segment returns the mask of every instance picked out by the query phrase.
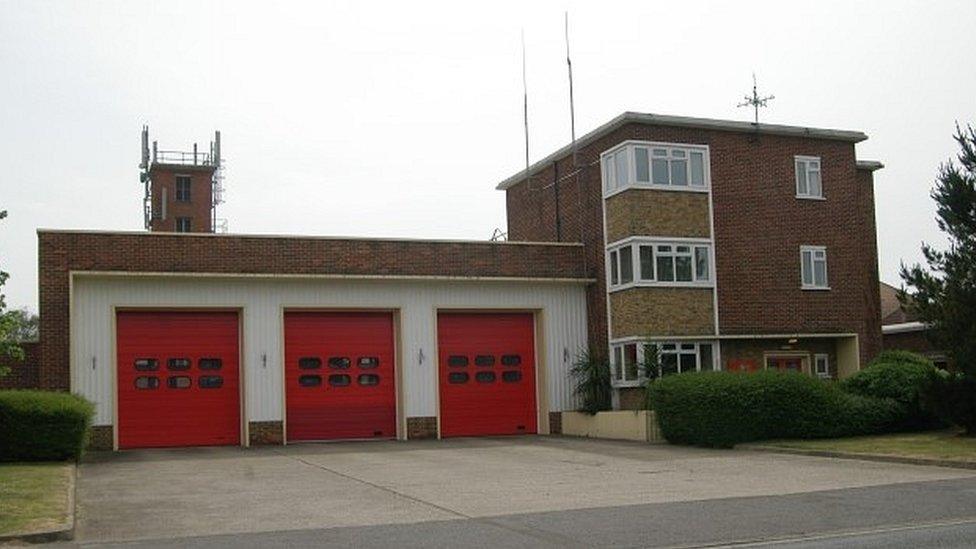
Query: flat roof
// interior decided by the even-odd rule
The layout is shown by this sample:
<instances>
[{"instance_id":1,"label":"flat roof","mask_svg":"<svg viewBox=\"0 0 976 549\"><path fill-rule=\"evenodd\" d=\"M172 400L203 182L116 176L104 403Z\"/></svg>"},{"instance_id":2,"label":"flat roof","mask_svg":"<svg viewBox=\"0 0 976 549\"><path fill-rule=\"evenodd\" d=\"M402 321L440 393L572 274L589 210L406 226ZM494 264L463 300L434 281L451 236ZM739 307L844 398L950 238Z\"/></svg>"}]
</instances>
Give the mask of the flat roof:
<instances>
[{"instance_id":1,"label":"flat roof","mask_svg":"<svg viewBox=\"0 0 976 549\"><path fill-rule=\"evenodd\" d=\"M577 148L582 147L627 123L639 123L663 126L673 126L735 132L755 132L767 134L816 138L845 141L855 143L866 140L868 136L862 132L843 130L780 125L727 120L665 115L649 113L625 112L577 139ZM533 174L548 166L551 162L572 152L572 144L568 144L530 166L529 173ZM497 190L505 190L525 180L525 169L500 182L496 187Z\"/></svg>"},{"instance_id":2,"label":"flat roof","mask_svg":"<svg viewBox=\"0 0 976 549\"><path fill-rule=\"evenodd\" d=\"M550 246L557 247L563 246L576 247L582 247L583 243L575 242L498 241L465 239L434 239L412 238L315 235L229 233L181 232L149 231L129 231L86 229L62 229L38 228L36 233L114 235L141 236L165 236L219 238L252 238L275 239L351 241L378 242L396 242L419 243L508 245Z\"/></svg>"}]
</instances>

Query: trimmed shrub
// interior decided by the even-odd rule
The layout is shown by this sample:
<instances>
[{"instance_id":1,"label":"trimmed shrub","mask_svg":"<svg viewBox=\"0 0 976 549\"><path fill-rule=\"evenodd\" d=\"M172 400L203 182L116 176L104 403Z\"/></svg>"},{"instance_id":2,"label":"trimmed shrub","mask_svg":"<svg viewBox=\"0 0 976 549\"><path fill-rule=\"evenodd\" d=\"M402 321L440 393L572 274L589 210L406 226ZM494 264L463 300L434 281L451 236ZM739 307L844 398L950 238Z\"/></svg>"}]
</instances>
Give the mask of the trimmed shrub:
<instances>
[{"instance_id":1,"label":"trimmed shrub","mask_svg":"<svg viewBox=\"0 0 976 549\"><path fill-rule=\"evenodd\" d=\"M763 371L749 374L722 372L688 373L664 377L652 383L649 389L651 402L664 436L669 442L712 447L730 447L743 442L781 438L825 438L884 432L905 419L904 407L891 399L866 397L845 392L840 385L800 374Z\"/></svg>"},{"instance_id":2,"label":"trimmed shrub","mask_svg":"<svg viewBox=\"0 0 976 549\"><path fill-rule=\"evenodd\" d=\"M80 457L87 438L87 434L94 411L93 405L82 397L66 393L25 390L0 391L0 461L29 461L75 459Z\"/></svg>"},{"instance_id":3,"label":"trimmed shrub","mask_svg":"<svg viewBox=\"0 0 976 549\"><path fill-rule=\"evenodd\" d=\"M921 428L937 426L939 423L929 404L929 395L938 377L936 369L930 360L920 355L906 351L886 351L881 353L865 368L842 382L842 386L849 392L866 397L891 398L906 407L906 417L902 428Z\"/></svg>"}]
</instances>

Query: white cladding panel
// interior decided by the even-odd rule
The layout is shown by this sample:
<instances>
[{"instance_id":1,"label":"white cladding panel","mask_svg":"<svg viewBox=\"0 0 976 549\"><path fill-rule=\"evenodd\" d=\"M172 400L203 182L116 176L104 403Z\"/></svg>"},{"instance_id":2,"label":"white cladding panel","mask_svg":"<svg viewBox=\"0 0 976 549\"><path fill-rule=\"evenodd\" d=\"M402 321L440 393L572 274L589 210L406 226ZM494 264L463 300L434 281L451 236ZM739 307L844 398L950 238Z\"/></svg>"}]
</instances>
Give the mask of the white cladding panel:
<instances>
[{"instance_id":1,"label":"white cladding panel","mask_svg":"<svg viewBox=\"0 0 976 549\"><path fill-rule=\"evenodd\" d=\"M283 404L283 311L287 308L381 308L399 310L404 408L406 417L436 416L436 337L436 308L498 309L528 309L541 311L538 329L545 347L538 364L546 369L550 411L574 409L573 384L568 372L577 353L586 346L586 308L583 284L571 283L506 281L384 280L356 280L352 279L190 276L107 276L75 274L72 281L71 327L71 389L96 402L95 425L113 424L114 358L114 307L214 307L239 308L242 312L242 362L244 369L246 414L249 421L281 420Z\"/></svg>"}]
</instances>

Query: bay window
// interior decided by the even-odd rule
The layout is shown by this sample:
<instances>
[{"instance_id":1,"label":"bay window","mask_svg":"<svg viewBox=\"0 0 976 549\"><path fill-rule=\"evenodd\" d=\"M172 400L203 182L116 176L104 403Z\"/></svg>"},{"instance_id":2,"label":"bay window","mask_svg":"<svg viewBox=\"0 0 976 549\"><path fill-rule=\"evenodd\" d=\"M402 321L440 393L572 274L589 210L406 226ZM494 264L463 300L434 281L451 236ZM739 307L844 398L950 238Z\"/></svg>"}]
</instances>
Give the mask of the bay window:
<instances>
[{"instance_id":1,"label":"bay window","mask_svg":"<svg viewBox=\"0 0 976 549\"><path fill-rule=\"evenodd\" d=\"M709 185L708 151L707 146L628 141L602 155L603 186L606 195L630 187L643 187L682 190L705 191Z\"/></svg>"},{"instance_id":2,"label":"bay window","mask_svg":"<svg viewBox=\"0 0 976 549\"><path fill-rule=\"evenodd\" d=\"M714 342L707 342L628 341L611 345L611 364L612 384L617 387L641 385L649 376L653 377L690 372L715 370ZM655 353L657 360L655 364Z\"/></svg>"},{"instance_id":3,"label":"bay window","mask_svg":"<svg viewBox=\"0 0 976 549\"><path fill-rule=\"evenodd\" d=\"M631 285L698 285L707 286L711 285L711 244L707 242L686 242L658 241L644 237L634 237L626 240L624 244L612 247L608 253L609 273L609 282L611 287Z\"/></svg>"}]
</instances>

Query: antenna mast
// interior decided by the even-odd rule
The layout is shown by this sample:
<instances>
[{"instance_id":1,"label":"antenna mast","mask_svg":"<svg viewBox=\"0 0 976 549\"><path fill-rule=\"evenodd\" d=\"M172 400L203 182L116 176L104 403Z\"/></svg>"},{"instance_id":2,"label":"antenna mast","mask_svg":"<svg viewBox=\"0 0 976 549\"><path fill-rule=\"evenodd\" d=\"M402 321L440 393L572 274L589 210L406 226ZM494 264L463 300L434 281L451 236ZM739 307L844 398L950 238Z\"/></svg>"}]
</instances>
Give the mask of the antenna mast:
<instances>
[{"instance_id":1,"label":"antenna mast","mask_svg":"<svg viewBox=\"0 0 976 549\"><path fill-rule=\"evenodd\" d=\"M522 69L523 91L523 112L525 139L525 176L527 185L530 187L530 182L529 137L528 114L527 92L526 59L525 32L523 27L521 34L522 56Z\"/></svg>"},{"instance_id":2,"label":"antenna mast","mask_svg":"<svg viewBox=\"0 0 976 549\"><path fill-rule=\"evenodd\" d=\"M753 85L752 96L748 95L744 96L745 101L737 105L737 107L742 107L753 106L755 114L754 122L758 127L759 121L759 107L767 108L767 102L775 98L775 96L771 95L764 97L758 96L756 77L753 71Z\"/></svg>"},{"instance_id":3,"label":"antenna mast","mask_svg":"<svg viewBox=\"0 0 976 549\"><path fill-rule=\"evenodd\" d=\"M575 121L572 66L570 54L569 32L568 21L568 11L564 12L565 20L566 61L567 61L569 88L569 98L572 148L573 154L573 167L575 170L578 166L578 152L576 144L575 131Z\"/></svg>"}]
</instances>

